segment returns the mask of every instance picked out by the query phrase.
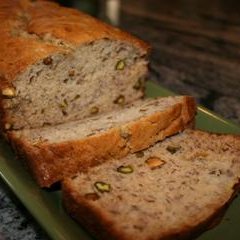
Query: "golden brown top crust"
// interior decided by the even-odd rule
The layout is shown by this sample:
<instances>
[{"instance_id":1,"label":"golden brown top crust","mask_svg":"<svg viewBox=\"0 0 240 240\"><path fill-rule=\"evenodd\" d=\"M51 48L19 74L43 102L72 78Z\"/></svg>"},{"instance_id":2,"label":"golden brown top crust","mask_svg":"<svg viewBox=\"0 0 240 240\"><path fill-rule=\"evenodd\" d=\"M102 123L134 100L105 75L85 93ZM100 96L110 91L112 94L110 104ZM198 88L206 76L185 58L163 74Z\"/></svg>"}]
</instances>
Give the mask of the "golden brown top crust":
<instances>
[{"instance_id":1,"label":"golden brown top crust","mask_svg":"<svg viewBox=\"0 0 240 240\"><path fill-rule=\"evenodd\" d=\"M149 48L147 44L128 34L101 22L94 18L76 10L62 7L55 3L44 1L18 0L0 0L0 19L1 23L0 34L0 75L4 76L9 81L13 80L17 74L24 70L27 66L34 63L50 54L60 52L66 52L81 44L104 38L129 42L138 48L142 49L143 52L147 52Z\"/></svg>"}]
</instances>

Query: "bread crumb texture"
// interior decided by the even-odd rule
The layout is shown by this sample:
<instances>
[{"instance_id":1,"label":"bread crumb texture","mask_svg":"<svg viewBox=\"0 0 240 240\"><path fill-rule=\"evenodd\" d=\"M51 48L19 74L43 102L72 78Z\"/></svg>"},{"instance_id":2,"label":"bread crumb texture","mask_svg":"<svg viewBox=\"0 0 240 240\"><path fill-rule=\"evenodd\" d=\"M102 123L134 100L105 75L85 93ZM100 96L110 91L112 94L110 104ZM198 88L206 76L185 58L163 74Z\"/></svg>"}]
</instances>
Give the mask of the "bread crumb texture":
<instances>
[{"instance_id":1,"label":"bread crumb texture","mask_svg":"<svg viewBox=\"0 0 240 240\"><path fill-rule=\"evenodd\" d=\"M68 195L72 200L65 199L65 205L68 211L82 223L86 220L86 216L76 214L84 208L92 216L105 224L111 223L111 231L106 230L106 235L115 239L174 239L182 235L187 235L206 223L229 202L236 191L234 187L239 183L240 173L240 138L232 136L211 134L198 131L187 130L182 133L169 138L142 152L130 155L124 159L111 161L90 170L86 173L79 174L76 178L65 181L64 186L64 195ZM108 192L99 191L94 184L100 181L111 187ZM117 169L123 166L131 166L131 170L125 175ZM85 194L96 194L98 198L88 199ZM76 207L73 213L72 207L68 205L68 201L72 201L72 206Z\"/></svg>"}]
</instances>

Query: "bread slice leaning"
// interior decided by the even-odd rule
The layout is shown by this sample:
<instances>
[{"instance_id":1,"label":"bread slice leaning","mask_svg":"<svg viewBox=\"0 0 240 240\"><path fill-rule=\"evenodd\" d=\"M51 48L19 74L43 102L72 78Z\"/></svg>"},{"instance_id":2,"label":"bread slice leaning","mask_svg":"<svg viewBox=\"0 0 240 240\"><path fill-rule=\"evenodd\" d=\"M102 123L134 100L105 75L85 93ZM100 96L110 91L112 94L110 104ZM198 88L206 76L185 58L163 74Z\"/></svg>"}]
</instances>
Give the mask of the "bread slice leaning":
<instances>
[{"instance_id":1,"label":"bread slice leaning","mask_svg":"<svg viewBox=\"0 0 240 240\"><path fill-rule=\"evenodd\" d=\"M85 173L80 173L73 178L65 180L63 184L63 202L66 209L73 217L99 239L130 240L190 239L209 227L215 219L219 218L235 195L239 188L240 170L240 136L219 135L193 130L188 130L169 138L144 151L129 155L121 160L112 160L91 169Z\"/></svg>"},{"instance_id":2,"label":"bread slice leaning","mask_svg":"<svg viewBox=\"0 0 240 240\"><path fill-rule=\"evenodd\" d=\"M86 170L87 168L101 163L112 157L119 158L126 156L129 152L135 152L143 149L166 137L181 131L194 121L196 110L194 98L186 96L179 96L177 97L172 97L144 100L120 110L109 113L101 116L80 121L71 122L56 126L29 130L29 129L10 132L8 136L14 148L19 155L24 157L33 175L40 186L47 187L67 176L71 176L80 170Z\"/></svg>"}]
</instances>

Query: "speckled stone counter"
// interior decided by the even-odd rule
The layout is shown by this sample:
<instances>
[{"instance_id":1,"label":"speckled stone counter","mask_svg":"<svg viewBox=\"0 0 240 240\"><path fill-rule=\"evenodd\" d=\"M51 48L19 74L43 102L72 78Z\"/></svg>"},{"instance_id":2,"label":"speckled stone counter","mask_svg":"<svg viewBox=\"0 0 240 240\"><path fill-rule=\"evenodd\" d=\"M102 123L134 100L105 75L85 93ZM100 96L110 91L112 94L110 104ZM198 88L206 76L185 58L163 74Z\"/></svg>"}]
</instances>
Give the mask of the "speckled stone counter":
<instances>
[{"instance_id":1,"label":"speckled stone counter","mask_svg":"<svg viewBox=\"0 0 240 240\"><path fill-rule=\"evenodd\" d=\"M222 116L240 124L240 34L240 14L239 16L240 4L238 1L227 1L215 0L210 2L205 0L191 1L193 0L175 1L157 1L153 0L143 1L132 0L130 1L125 1L122 10L121 26L126 30L133 33L148 42L152 45L151 66L151 72L150 79L155 81L179 94L188 94L193 95L197 99L199 103L216 112Z\"/></svg>"},{"instance_id":2,"label":"speckled stone counter","mask_svg":"<svg viewBox=\"0 0 240 240\"><path fill-rule=\"evenodd\" d=\"M37 239L46 240L50 239L47 236L21 203L19 201L9 189L4 182L0 178L0 240L32 240Z\"/></svg>"},{"instance_id":3,"label":"speckled stone counter","mask_svg":"<svg viewBox=\"0 0 240 240\"><path fill-rule=\"evenodd\" d=\"M121 19L115 18L115 23L119 24L121 28L133 33L138 36L147 41L153 46L150 69L151 70L150 79L180 94L189 94L195 96L199 103L213 110L222 116L240 124L240 32L240 14L239 16L240 5L239 1L225 1L215 0L210 2L202 0L197 1L187 0L176 1L138 0L124 0L122 3L119 15ZM2 180L0 180L0 240L6 239L13 240L30 240L34 239L45 240L50 239L10 190ZM102 16L106 18L106 14L99 14Z\"/></svg>"}]
</instances>

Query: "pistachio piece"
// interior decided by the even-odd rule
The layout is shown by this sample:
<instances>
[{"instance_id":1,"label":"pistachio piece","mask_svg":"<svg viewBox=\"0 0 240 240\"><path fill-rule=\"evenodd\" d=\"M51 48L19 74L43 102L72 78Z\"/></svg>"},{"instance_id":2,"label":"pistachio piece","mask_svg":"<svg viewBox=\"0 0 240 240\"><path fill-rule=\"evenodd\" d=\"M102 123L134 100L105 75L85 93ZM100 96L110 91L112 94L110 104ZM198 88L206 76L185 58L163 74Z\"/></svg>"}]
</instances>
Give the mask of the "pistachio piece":
<instances>
[{"instance_id":1,"label":"pistachio piece","mask_svg":"<svg viewBox=\"0 0 240 240\"><path fill-rule=\"evenodd\" d=\"M116 65L115 68L117 70L123 70L125 68L125 64L126 65L124 60L119 60Z\"/></svg>"},{"instance_id":2,"label":"pistachio piece","mask_svg":"<svg viewBox=\"0 0 240 240\"><path fill-rule=\"evenodd\" d=\"M102 193L106 192L110 192L111 190L111 185L107 183L103 182L95 182L94 186L95 186L98 191Z\"/></svg>"},{"instance_id":3,"label":"pistachio piece","mask_svg":"<svg viewBox=\"0 0 240 240\"><path fill-rule=\"evenodd\" d=\"M7 98L12 98L16 96L16 93L14 88L8 87L9 88L2 89L2 96L6 97Z\"/></svg>"},{"instance_id":4,"label":"pistachio piece","mask_svg":"<svg viewBox=\"0 0 240 240\"><path fill-rule=\"evenodd\" d=\"M68 75L71 77L73 77L75 75L75 71L76 70L72 69L68 71Z\"/></svg>"},{"instance_id":5,"label":"pistachio piece","mask_svg":"<svg viewBox=\"0 0 240 240\"><path fill-rule=\"evenodd\" d=\"M142 151L138 151L140 152L136 152L135 155L137 158L141 158L144 157L144 152Z\"/></svg>"},{"instance_id":6,"label":"pistachio piece","mask_svg":"<svg viewBox=\"0 0 240 240\"><path fill-rule=\"evenodd\" d=\"M149 158L145 161L150 168L150 169L155 170L153 169L159 168L165 164L165 161L164 161L157 157L151 157Z\"/></svg>"},{"instance_id":7,"label":"pistachio piece","mask_svg":"<svg viewBox=\"0 0 240 240\"><path fill-rule=\"evenodd\" d=\"M117 171L120 173L126 174L133 173L133 171L134 171L132 166L130 165L126 165L128 166L121 166L117 168Z\"/></svg>"},{"instance_id":8,"label":"pistachio piece","mask_svg":"<svg viewBox=\"0 0 240 240\"><path fill-rule=\"evenodd\" d=\"M168 146L167 146L166 150L172 154L175 154L179 149L180 151L181 146L176 146L170 145Z\"/></svg>"},{"instance_id":9,"label":"pistachio piece","mask_svg":"<svg viewBox=\"0 0 240 240\"><path fill-rule=\"evenodd\" d=\"M125 103L125 97L123 95L119 95L114 101L113 103L116 104L122 105L122 107Z\"/></svg>"},{"instance_id":10,"label":"pistachio piece","mask_svg":"<svg viewBox=\"0 0 240 240\"><path fill-rule=\"evenodd\" d=\"M59 106L61 109L65 109L68 105L68 103L66 99L64 99L62 103L59 104Z\"/></svg>"},{"instance_id":11,"label":"pistachio piece","mask_svg":"<svg viewBox=\"0 0 240 240\"><path fill-rule=\"evenodd\" d=\"M62 103L59 104L59 108L61 109L63 115L67 115L67 113L66 109L68 105L68 103L66 99L64 99Z\"/></svg>"},{"instance_id":12,"label":"pistachio piece","mask_svg":"<svg viewBox=\"0 0 240 240\"><path fill-rule=\"evenodd\" d=\"M8 123L4 123L6 124L4 126L5 130L10 130L12 128L12 124Z\"/></svg>"},{"instance_id":13,"label":"pistachio piece","mask_svg":"<svg viewBox=\"0 0 240 240\"><path fill-rule=\"evenodd\" d=\"M99 112L99 108L95 106L91 108L90 113L93 114L97 114Z\"/></svg>"},{"instance_id":14,"label":"pistachio piece","mask_svg":"<svg viewBox=\"0 0 240 240\"><path fill-rule=\"evenodd\" d=\"M85 198L89 200L95 201L99 199L101 197L96 193L88 193L84 195Z\"/></svg>"},{"instance_id":15,"label":"pistachio piece","mask_svg":"<svg viewBox=\"0 0 240 240\"><path fill-rule=\"evenodd\" d=\"M80 98L80 95L78 93L74 98L73 100L76 100Z\"/></svg>"},{"instance_id":16,"label":"pistachio piece","mask_svg":"<svg viewBox=\"0 0 240 240\"><path fill-rule=\"evenodd\" d=\"M43 63L46 65L51 65L52 63L52 58L50 56L46 57L44 60L43 58Z\"/></svg>"}]
</instances>

